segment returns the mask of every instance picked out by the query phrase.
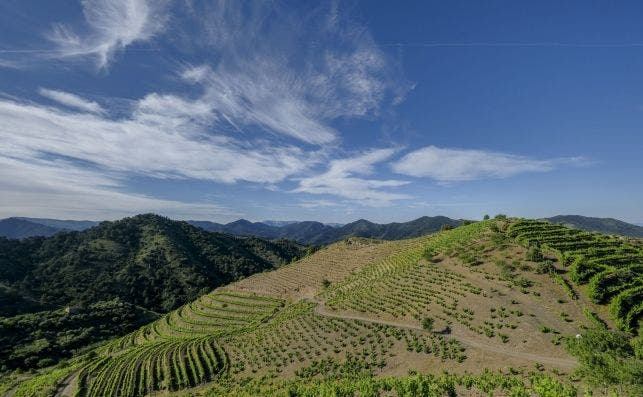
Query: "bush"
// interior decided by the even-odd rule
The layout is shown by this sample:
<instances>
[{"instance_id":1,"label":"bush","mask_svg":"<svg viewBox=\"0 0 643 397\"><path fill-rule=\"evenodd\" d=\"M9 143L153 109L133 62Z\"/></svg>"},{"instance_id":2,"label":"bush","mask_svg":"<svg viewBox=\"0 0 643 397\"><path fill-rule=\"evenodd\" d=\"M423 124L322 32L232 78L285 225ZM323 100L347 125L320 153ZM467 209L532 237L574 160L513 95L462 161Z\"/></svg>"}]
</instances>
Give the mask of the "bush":
<instances>
[{"instance_id":1,"label":"bush","mask_svg":"<svg viewBox=\"0 0 643 397\"><path fill-rule=\"evenodd\" d=\"M432 331L433 329L434 323L434 319L429 317L427 317L422 320L422 328L428 331Z\"/></svg>"},{"instance_id":2,"label":"bush","mask_svg":"<svg viewBox=\"0 0 643 397\"><path fill-rule=\"evenodd\" d=\"M588 330L578 338L572 337L566 339L566 349L579 360L578 373L585 377L588 382L594 386L611 387L618 387L620 391L619 395L643 395L643 385L641 381L643 377L643 358L635 353L640 349L639 341L630 339L626 333L598 328Z\"/></svg>"},{"instance_id":3,"label":"bush","mask_svg":"<svg viewBox=\"0 0 643 397\"><path fill-rule=\"evenodd\" d=\"M526 259L529 261L535 262L539 262L543 260L544 258L541 250L540 247L536 246L530 246L526 254Z\"/></svg>"},{"instance_id":4,"label":"bush","mask_svg":"<svg viewBox=\"0 0 643 397\"><path fill-rule=\"evenodd\" d=\"M552 262L547 260L548 261L544 261L537 263L535 272L538 274L544 274L555 273L556 269Z\"/></svg>"},{"instance_id":5,"label":"bush","mask_svg":"<svg viewBox=\"0 0 643 397\"><path fill-rule=\"evenodd\" d=\"M440 229L441 231L445 231L450 230L454 228L452 225L448 224L443 224Z\"/></svg>"}]
</instances>

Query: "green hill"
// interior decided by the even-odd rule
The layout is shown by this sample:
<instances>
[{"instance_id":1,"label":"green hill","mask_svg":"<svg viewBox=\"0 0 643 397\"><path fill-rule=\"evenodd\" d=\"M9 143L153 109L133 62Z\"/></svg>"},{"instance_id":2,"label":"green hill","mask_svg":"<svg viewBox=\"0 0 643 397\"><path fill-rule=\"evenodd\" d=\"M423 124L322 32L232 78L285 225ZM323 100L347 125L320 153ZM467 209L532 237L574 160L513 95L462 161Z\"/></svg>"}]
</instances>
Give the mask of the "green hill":
<instances>
[{"instance_id":1,"label":"green hill","mask_svg":"<svg viewBox=\"0 0 643 397\"><path fill-rule=\"evenodd\" d=\"M640 327L641 312L640 283L642 250L623 240L538 221L498 218L408 240L382 241L354 238L328 246L294 263L216 289L124 337L113 340L91 352L25 380L13 375L4 383L16 396L46 396L63 389L76 396L141 396L156 392L174 396L293 396L438 396L449 395L576 396L585 389L597 394L638 395L643 390Z\"/></svg>"},{"instance_id":2,"label":"green hill","mask_svg":"<svg viewBox=\"0 0 643 397\"><path fill-rule=\"evenodd\" d=\"M126 333L143 324L142 319L149 319L178 307L216 288L255 273L274 268L305 255L305 247L286 241L268 241L257 238L245 238L204 231L188 224L153 215L142 215L113 222L103 222L99 226L80 232L59 233L49 238L31 238L23 240L0 239L0 317L0 345L3 349L0 358L0 366L31 368L43 359L70 356L74 350L99 340ZM110 309L113 316L95 315L95 305ZM68 307L79 321L70 321L64 311ZM48 324L38 326L40 319ZM35 364L32 357L39 357Z\"/></svg>"}]
</instances>

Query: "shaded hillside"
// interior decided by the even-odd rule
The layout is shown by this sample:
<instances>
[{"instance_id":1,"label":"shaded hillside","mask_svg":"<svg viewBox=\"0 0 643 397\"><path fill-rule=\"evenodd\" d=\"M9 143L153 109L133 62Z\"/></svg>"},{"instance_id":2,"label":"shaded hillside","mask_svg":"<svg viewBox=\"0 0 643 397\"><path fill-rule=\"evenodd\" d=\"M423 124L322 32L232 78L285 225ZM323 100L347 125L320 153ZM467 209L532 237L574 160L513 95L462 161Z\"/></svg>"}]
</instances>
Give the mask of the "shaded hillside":
<instances>
[{"instance_id":1,"label":"shaded hillside","mask_svg":"<svg viewBox=\"0 0 643 397\"><path fill-rule=\"evenodd\" d=\"M601 233L643 238L643 227L632 224L611 218L602 218L588 217L577 215L559 215L549 218L545 218L550 222L588 231L592 231Z\"/></svg>"},{"instance_id":2,"label":"shaded hillside","mask_svg":"<svg viewBox=\"0 0 643 397\"><path fill-rule=\"evenodd\" d=\"M0 220L0 237L4 237L14 239L19 239L37 236L42 236L46 237L51 236L60 231L62 231L58 228L52 227L36 223L20 218L8 218Z\"/></svg>"},{"instance_id":3,"label":"shaded hillside","mask_svg":"<svg viewBox=\"0 0 643 397\"><path fill-rule=\"evenodd\" d=\"M12 217L0 220L0 237L4 237L14 239L20 239L39 236L48 237L53 235L58 232L65 231L81 231L97 225L99 222L89 221L59 220L55 219L18 217Z\"/></svg>"},{"instance_id":4,"label":"shaded hillside","mask_svg":"<svg viewBox=\"0 0 643 397\"><path fill-rule=\"evenodd\" d=\"M283 238L307 244L328 244L352 236L392 240L415 237L438 231L444 225L458 226L463 222L442 216L430 217L425 216L412 221L400 223L378 224L363 219L338 227L312 221L292 222L278 226L271 225L260 222L251 222L243 219L226 224L222 224L205 221L189 221L189 223L209 231L223 232L243 236L256 236L269 239Z\"/></svg>"},{"instance_id":5,"label":"shaded hillside","mask_svg":"<svg viewBox=\"0 0 643 397\"><path fill-rule=\"evenodd\" d=\"M80 220L64 220L45 218L38 218L20 217L19 219L27 220L27 221L55 228L62 230L71 231L81 231L98 225L101 222L94 221Z\"/></svg>"},{"instance_id":6,"label":"shaded hillside","mask_svg":"<svg viewBox=\"0 0 643 397\"><path fill-rule=\"evenodd\" d=\"M99 226L80 232L59 233L49 238L40 237L18 240L0 239L0 316L5 316L0 323L0 335L17 334L27 338L23 343L31 343L38 338L28 335L41 335L44 330L34 326L29 313L40 311L36 318L54 318L61 338L81 338L84 342L72 342L76 348L88 341L95 342L87 333L102 338L129 331L125 323L118 326L104 324L114 318L140 318L136 313L142 309L162 313L176 308L215 288L255 273L274 268L304 255L306 247L287 241L268 241L252 237L238 237L225 234L207 232L188 224L153 215L140 215L113 222L103 222ZM102 302L115 314L110 318L85 314L92 318L74 323L62 319L59 310L66 307L80 311ZM50 347L46 356L51 357L65 354ZM36 349L11 341L15 349ZM21 361L26 368L34 362L15 359L11 365ZM72 334L83 330L84 324L93 329L78 335ZM140 325L138 321L128 320L132 327ZM58 346L54 340L48 340L47 346ZM121 304L107 304L115 299Z\"/></svg>"}]
</instances>

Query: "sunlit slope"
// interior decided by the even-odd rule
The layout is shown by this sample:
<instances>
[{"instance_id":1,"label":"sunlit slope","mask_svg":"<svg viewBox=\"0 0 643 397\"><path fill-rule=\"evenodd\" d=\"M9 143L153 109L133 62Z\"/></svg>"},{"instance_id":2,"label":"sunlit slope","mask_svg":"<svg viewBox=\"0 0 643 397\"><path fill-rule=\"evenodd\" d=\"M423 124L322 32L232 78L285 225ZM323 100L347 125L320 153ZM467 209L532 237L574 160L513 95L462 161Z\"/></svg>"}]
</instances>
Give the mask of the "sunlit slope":
<instances>
[{"instance_id":1,"label":"sunlit slope","mask_svg":"<svg viewBox=\"0 0 643 397\"><path fill-rule=\"evenodd\" d=\"M609 304L611 316L620 328L626 331L637 331L640 327L639 322L643 313L643 249L627 243L624 239L586 232L544 222L531 220L521 220L511 225L508 235L525 245L538 245L555 254L561 263L569 267L569 277L575 284L586 285L587 296L596 304Z\"/></svg>"},{"instance_id":2,"label":"sunlit slope","mask_svg":"<svg viewBox=\"0 0 643 397\"><path fill-rule=\"evenodd\" d=\"M612 313L618 326L636 323L639 300L628 306L620 294L636 292L638 277L633 277L622 291L608 290L607 299L599 299L573 283L582 268L578 256L590 261L604 255L594 276L612 268L636 270L641 251L623 241L530 221L500 219L474 223L425 237L389 242L353 239L331 245L297 262L218 289L123 338L115 340L83 358L20 384L13 395L51 395L30 393L52 384L74 396L140 396L155 393L185 395L288 394L288 390L299 390L316 396L315 391L346 388L348 394L367 388L378 389L428 387L468 395L468 388L536 391L542 381L545 389L562 387L556 395L573 395L553 378L566 382L577 362L561 347L561 339L603 322L611 325L607 303L611 296ZM580 236L574 250L560 251L567 236ZM502 372L511 379L490 374L479 374L485 369ZM410 373L425 375L403 379ZM452 374L441 378L444 370Z\"/></svg>"}]
</instances>

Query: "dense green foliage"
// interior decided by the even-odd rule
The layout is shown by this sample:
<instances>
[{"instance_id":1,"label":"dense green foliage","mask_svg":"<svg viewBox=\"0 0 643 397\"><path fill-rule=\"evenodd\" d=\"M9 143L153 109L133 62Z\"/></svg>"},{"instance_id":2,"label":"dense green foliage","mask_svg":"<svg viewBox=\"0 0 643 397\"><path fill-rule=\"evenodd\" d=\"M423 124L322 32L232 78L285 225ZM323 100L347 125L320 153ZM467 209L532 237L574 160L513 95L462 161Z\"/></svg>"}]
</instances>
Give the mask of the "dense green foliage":
<instances>
[{"instance_id":1,"label":"dense green foliage","mask_svg":"<svg viewBox=\"0 0 643 397\"><path fill-rule=\"evenodd\" d=\"M26 314L0 319L0 373L10 368L33 368L49 366L62 359L70 357L78 350L90 344L113 337L113 335L133 330L155 319L158 316L153 313L116 299L100 302L83 307L69 307L64 309Z\"/></svg>"},{"instance_id":2,"label":"dense green foliage","mask_svg":"<svg viewBox=\"0 0 643 397\"><path fill-rule=\"evenodd\" d=\"M112 323L117 319L126 319L134 310L131 305L155 312L167 312L208 292L215 288L255 273L274 268L304 255L307 247L283 240L271 242L257 238L246 238L207 232L188 224L153 215L141 215L114 222L103 222L99 226L80 232L60 233L48 238L39 237L22 240L11 240L0 238L0 303L0 316L10 317L39 311L38 316L51 319L58 324L52 331L57 335L39 337L34 340L47 340L47 346L33 346L33 348L51 352L42 354L42 358L67 355L70 351L103 338L128 332L136 322L129 320L121 327ZM115 298L130 305L117 310L112 317L88 314L76 324L61 320L59 309L69 306L83 308ZM24 339L15 340L15 350L31 349L31 335L48 332L44 324L40 328L35 318L28 316L2 319L3 323L12 326L20 325L27 334ZM9 368L37 365L27 352L5 362ZM59 343L53 340L68 331L71 342Z\"/></svg>"},{"instance_id":3,"label":"dense green foliage","mask_svg":"<svg viewBox=\"0 0 643 397\"><path fill-rule=\"evenodd\" d=\"M74 304L82 304L115 298L155 311L166 312L207 292L218 286L264 270L273 268L303 255L305 247L285 241L270 242L256 238L242 238L216 233L209 233L187 224L152 215L143 215L114 222L104 222L100 226L81 232L61 233L49 238L37 238L21 241L0 239L0 281L17 293L41 303L58 307Z\"/></svg>"},{"instance_id":4,"label":"dense green foliage","mask_svg":"<svg viewBox=\"0 0 643 397\"><path fill-rule=\"evenodd\" d=\"M581 375L592 384L617 391L618 395L643 395L643 351L641 344L641 338L631 339L624 333L609 331L603 328L598 327L584 333L579 337L568 338L566 345L569 351L578 358L580 365L578 370Z\"/></svg>"},{"instance_id":5,"label":"dense green foliage","mask_svg":"<svg viewBox=\"0 0 643 397\"><path fill-rule=\"evenodd\" d=\"M508 232L509 236L526 245L543 247L557 254L563 265L569 265L569 277L577 284L588 284L588 295L595 303L604 304L610 303L610 311L617 325L625 331L637 332L643 311L643 250L626 242L622 239L586 232L547 222L522 219L512 224ZM558 282L574 297L575 293L560 275L554 275Z\"/></svg>"}]
</instances>

